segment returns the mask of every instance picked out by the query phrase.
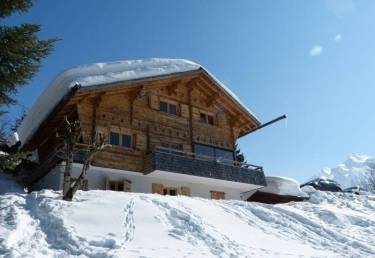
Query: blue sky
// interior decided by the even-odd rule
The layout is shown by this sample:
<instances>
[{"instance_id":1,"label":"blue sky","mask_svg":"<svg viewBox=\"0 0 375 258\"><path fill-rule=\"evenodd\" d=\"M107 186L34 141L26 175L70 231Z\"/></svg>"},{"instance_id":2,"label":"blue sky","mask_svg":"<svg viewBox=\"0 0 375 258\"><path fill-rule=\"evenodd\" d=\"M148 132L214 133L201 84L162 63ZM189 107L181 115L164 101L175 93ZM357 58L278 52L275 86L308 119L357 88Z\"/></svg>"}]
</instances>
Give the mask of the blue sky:
<instances>
[{"instance_id":1,"label":"blue sky","mask_svg":"<svg viewBox=\"0 0 375 258\"><path fill-rule=\"evenodd\" d=\"M268 175L283 175L303 181L316 174L325 166L335 166L353 153L375 154L375 55L375 1L328 0L306 1L289 0L281 1L198 1L172 1L75 0L57 1L39 0L28 13L11 17L6 23L36 22L44 25L40 37L56 37L60 38L53 53L46 59L38 75L26 86L20 90L18 97L20 102L29 107L59 72L77 65L98 62L155 57L180 58L190 59L204 66L238 95L263 123L283 114L288 114L288 121L279 123L247 136L240 141L241 148L250 163L262 165ZM13 107L10 114L15 114L19 108Z\"/></svg>"}]
</instances>

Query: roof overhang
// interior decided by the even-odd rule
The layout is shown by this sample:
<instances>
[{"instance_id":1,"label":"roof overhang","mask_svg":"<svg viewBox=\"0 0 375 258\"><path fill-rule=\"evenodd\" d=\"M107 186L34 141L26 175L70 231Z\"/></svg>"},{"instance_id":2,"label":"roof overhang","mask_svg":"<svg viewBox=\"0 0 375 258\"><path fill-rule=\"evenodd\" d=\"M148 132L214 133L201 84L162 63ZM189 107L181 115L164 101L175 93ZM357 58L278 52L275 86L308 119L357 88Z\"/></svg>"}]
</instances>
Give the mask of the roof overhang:
<instances>
[{"instance_id":1,"label":"roof overhang","mask_svg":"<svg viewBox=\"0 0 375 258\"><path fill-rule=\"evenodd\" d=\"M72 92L96 91L100 89L110 89L116 87L123 87L138 83L175 77L191 74L205 74L221 92L235 103L257 127L261 124L253 113L241 102L237 96L203 67L200 65L187 60L179 59L148 59L146 60L140 60L124 61L109 63L98 63L90 65L81 66L67 70L59 75L55 79L40 96L34 104L20 125L18 131L22 148L27 144L43 125L62 103L74 95Z\"/></svg>"}]
</instances>

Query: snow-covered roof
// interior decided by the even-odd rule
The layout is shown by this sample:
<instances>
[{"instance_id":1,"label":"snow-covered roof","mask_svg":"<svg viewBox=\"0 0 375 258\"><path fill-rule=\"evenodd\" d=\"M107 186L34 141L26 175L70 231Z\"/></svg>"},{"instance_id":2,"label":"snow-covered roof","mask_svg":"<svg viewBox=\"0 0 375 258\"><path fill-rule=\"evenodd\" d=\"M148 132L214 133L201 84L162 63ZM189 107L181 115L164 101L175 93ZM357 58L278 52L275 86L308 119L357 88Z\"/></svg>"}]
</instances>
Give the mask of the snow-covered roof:
<instances>
[{"instance_id":1,"label":"snow-covered roof","mask_svg":"<svg viewBox=\"0 0 375 258\"><path fill-rule=\"evenodd\" d=\"M270 177L266 177L267 186L263 188L262 187L259 191L263 192L270 193L287 196L308 197L310 197L304 192L300 190L299 184L297 181L291 178L284 177L268 176Z\"/></svg>"},{"instance_id":2,"label":"snow-covered roof","mask_svg":"<svg viewBox=\"0 0 375 258\"><path fill-rule=\"evenodd\" d=\"M19 127L18 132L22 147L35 134L39 127L57 105L71 90L76 85L83 87L101 86L114 83L124 82L132 80L170 75L201 70L205 71L227 95L240 105L245 112L260 124L258 120L246 106L241 102L237 96L203 67L200 65L191 61L182 59L167 59L153 58L142 60L132 60L104 63L96 63L88 65L79 66L65 71L58 75L47 88L39 97L26 116Z\"/></svg>"}]
</instances>

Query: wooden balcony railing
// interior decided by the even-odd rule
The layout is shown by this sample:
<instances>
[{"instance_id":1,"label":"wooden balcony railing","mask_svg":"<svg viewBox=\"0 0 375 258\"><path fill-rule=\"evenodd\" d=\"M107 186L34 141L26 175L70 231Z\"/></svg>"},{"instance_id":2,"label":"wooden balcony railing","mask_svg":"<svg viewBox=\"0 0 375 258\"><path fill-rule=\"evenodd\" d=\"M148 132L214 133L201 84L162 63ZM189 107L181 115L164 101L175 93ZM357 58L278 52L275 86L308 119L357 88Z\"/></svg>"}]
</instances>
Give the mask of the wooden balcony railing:
<instances>
[{"instance_id":1,"label":"wooden balcony railing","mask_svg":"<svg viewBox=\"0 0 375 258\"><path fill-rule=\"evenodd\" d=\"M263 169L262 167L246 163L214 157L204 155L195 153L160 147L156 147L153 151L146 155L144 162L144 173L149 173L153 171L158 170L197 176L213 178L217 179L262 185L266 185Z\"/></svg>"}]
</instances>

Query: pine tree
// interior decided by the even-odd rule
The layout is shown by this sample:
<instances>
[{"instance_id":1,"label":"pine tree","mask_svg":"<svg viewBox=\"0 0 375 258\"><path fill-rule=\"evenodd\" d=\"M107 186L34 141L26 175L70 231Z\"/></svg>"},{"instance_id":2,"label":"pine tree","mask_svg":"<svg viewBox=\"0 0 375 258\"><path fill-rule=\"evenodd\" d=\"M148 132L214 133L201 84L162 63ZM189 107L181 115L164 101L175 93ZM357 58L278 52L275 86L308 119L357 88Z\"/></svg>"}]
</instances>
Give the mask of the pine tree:
<instances>
[{"instance_id":1,"label":"pine tree","mask_svg":"<svg viewBox=\"0 0 375 258\"><path fill-rule=\"evenodd\" d=\"M245 158L244 155L239 148L237 142L235 145L235 152L234 150L235 156L235 161L242 162L240 163L245 162Z\"/></svg>"},{"instance_id":2,"label":"pine tree","mask_svg":"<svg viewBox=\"0 0 375 258\"><path fill-rule=\"evenodd\" d=\"M42 61L53 49L56 39L51 39L41 40L37 35L41 28L40 24L32 24L29 23L11 26L0 24L0 116L3 116L6 112L5 108L17 103L15 98L18 88L28 83L31 78L35 75L41 66ZM33 0L0 0L0 22L5 18L15 13L20 13L28 11L33 5ZM0 159L0 169L5 170L12 170L16 165L20 163L20 160L25 158L26 154L17 152L17 153L1 154ZM6 128L1 123L0 128ZM6 121L4 118L2 121Z\"/></svg>"},{"instance_id":3,"label":"pine tree","mask_svg":"<svg viewBox=\"0 0 375 258\"><path fill-rule=\"evenodd\" d=\"M40 24L23 24L15 26L0 25L0 108L11 105L16 103L14 96L17 92L18 87L26 84L36 73L40 68L42 60L52 51L55 39L40 40L37 35L41 28ZM5 18L14 13L19 13L27 11L33 4L33 0L0 0L0 20ZM4 114L4 110L0 110L0 114Z\"/></svg>"}]
</instances>

